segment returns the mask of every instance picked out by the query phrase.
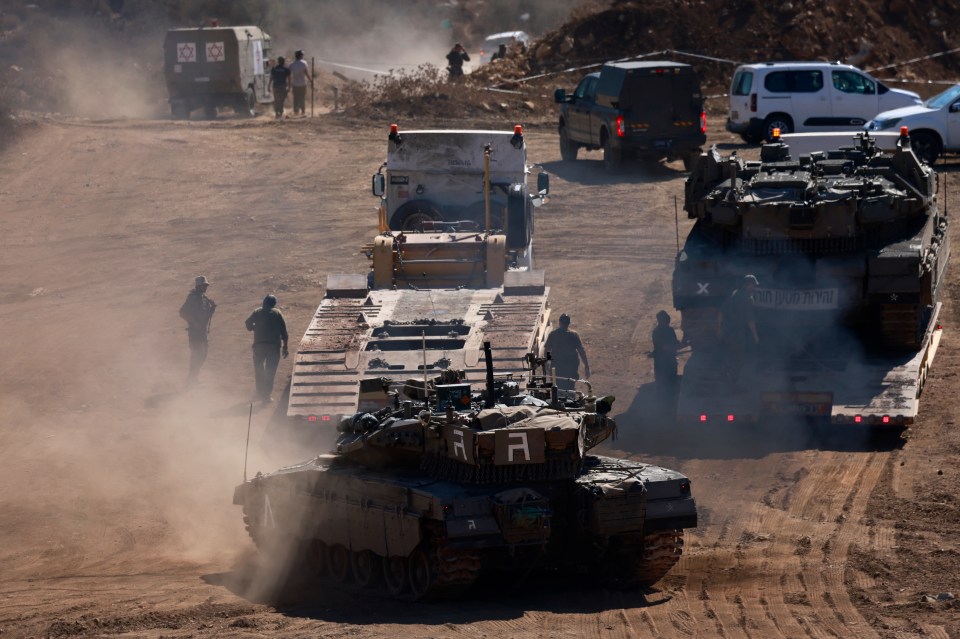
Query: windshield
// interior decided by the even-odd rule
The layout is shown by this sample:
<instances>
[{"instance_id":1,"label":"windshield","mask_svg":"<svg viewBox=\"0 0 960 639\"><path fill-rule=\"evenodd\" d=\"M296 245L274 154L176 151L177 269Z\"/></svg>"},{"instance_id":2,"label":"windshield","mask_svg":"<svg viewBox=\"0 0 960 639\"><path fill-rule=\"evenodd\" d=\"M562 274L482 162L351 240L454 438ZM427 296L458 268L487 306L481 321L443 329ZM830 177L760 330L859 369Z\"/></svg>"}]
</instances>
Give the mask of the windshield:
<instances>
[{"instance_id":1,"label":"windshield","mask_svg":"<svg viewBox=\"0 0 960 639\"><path fill-rule=\"evenodd\" d=\"M957 98L960 97L960 83L935 96L927 100L924 105L928 108L933 109L939 109L944 107L952 102Z\"/></svg>"}]
</instances>

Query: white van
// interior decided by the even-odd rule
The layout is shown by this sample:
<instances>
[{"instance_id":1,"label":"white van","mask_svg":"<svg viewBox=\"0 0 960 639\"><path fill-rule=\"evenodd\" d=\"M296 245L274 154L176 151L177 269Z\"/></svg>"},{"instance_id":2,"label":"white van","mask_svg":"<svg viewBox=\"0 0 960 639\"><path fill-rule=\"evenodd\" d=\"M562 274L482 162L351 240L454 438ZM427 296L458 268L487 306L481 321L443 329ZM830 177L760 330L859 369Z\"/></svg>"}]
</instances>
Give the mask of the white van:
<instances>
[{"instance_id":1,"label":"white van","mask_svg":"<svg viewBox=\"0 0 960 639\"><path fill-rule=\"evenodd\" d=\"M806 62L743 64L735 70L730 90L730 109L726 130L739 134L746 141L753 144L770 139L774 128L779 128L781 133L859 130L878 113L890 109L921 104L918 94L888 87L855 67L839 63Z\"/></svg>"}]
</instances>

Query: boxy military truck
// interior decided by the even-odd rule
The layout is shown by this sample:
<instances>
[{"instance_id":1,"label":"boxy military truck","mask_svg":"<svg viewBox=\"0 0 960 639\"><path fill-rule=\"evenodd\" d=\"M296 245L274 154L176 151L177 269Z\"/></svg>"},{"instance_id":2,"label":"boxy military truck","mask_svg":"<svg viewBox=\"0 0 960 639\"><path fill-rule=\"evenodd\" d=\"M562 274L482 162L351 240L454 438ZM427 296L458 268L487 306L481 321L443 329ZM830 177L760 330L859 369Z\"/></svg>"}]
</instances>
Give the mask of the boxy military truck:
<instances>
[{"instance_id":1,"label":"boxy military truck","mask_svg":"<svg viewBox=\"0 0 960 639\"><path fill-rule=\"evenodd\" d=\"M221 27L215 20L209 27L171 29L167 32L164 44L164 67L171 111L174 118L187 119L194 110L202 108L208 118L216 117L218 108L227 107L239 114L254 116L257 105L272 102L273 98L269 85L265 62L269 57L271 37L256 26Z\"/></svg>"}]
</instances>

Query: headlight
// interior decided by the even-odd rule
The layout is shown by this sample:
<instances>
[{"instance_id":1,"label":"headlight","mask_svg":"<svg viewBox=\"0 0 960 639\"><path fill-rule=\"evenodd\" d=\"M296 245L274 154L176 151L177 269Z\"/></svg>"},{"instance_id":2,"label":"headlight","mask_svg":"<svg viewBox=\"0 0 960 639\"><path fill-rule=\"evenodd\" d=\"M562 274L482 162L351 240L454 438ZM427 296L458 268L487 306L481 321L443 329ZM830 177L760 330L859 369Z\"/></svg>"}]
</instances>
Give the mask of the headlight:
<instances>
[{"instance_id":1,"label":"headlight","mask_svg":"<svg viewBox=\"0 0 960 639\"><path fill-rule=\"evenodd\" d=\"M890 129L896 126L900 122L901 118L889 118L891 119L879 120L873 120L868 123L866 127L867 131L877 131Z\"/></svg>"}]
</instances>

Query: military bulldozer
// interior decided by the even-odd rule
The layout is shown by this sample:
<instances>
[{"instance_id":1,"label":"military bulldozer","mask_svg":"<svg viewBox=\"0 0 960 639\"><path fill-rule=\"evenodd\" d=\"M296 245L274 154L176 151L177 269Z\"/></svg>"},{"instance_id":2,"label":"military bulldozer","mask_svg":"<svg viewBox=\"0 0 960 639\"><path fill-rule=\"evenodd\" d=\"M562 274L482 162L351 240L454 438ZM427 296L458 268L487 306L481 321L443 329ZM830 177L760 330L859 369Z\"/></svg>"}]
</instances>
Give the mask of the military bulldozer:
<instances>
[{"instance_id":1,"label":"military bulldozer","mask_svg":"<svg viewBox=\"0 0 960 639\"><path fill-rule=\"evenodd\" d=\"M263 555L288 567L302 566L328 582L415 600L457 597L484 576L512 583L531 573L591 577L606 585L629 587L654 584L681 558L684 529L696 526L697 514L688 479L679 473L645 463L588 454L590 450L616 432L616 423L608 416L613 398L596 398L588 384L585 392L559 393L543 359L528 353L525 379L495 372L489 341L484 346L486 375L482 383L468 383L463 370L446 369L435 375L397 380L382 377L370 386L368 410L340 418L334 453L255 477L236 488L233 503L242 506L247 530Z\"/></svg>"},{"instance_id":2,"label":"military bulldozer","mask_svg":"<svg viewBox=\"0 0 960 639\"><path fill-rule=\"evenodd\" d=\"M703 155L686 183L684 209L696 221L676 259L673 281L673 303L682 314L682 327L694 350L684 370L677 413L682 419L703 424L801 415L831 422L904 426L916 416L920 391L940 339L938 316L949 253L948 218L938 210L936 173L916 158L905 129L891 154L880 150L868 134L851 134L851 142L838 148L792 156L789 145L779 140L762 147L759 161L746 161L734 153L723 158L715 148ZM759 282L748 307L758 335L740 333L724 306L747 274Z\"/></svg>"}]
</instances>

